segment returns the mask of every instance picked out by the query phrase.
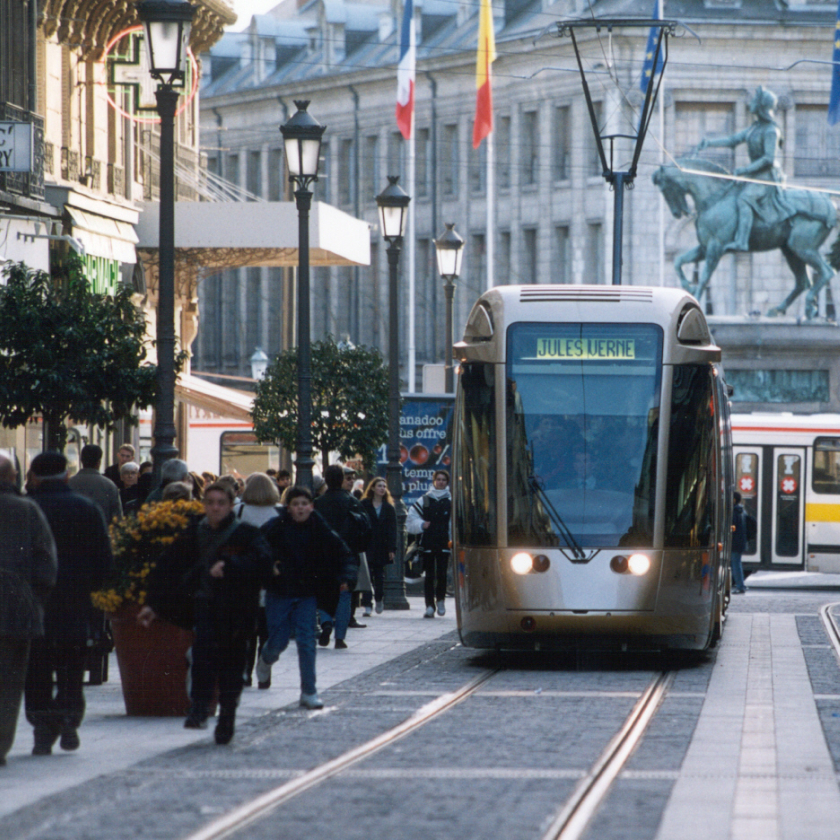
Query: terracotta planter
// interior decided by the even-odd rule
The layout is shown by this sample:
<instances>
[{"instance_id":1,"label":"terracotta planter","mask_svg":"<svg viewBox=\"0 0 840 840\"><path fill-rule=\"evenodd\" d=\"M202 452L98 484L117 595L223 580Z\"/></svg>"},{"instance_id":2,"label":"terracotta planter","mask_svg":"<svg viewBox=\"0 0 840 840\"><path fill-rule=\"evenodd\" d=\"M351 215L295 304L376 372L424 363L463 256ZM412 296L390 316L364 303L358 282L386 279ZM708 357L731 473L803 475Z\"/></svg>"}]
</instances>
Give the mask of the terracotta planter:
<instances>
[{"instance_id":1,"label":"terracotta planter","mask_svg":"<svg viewBox=\"0 0 840 840\"><path fill-rule=\"evenodd\" d=\"M193 642L193 633L157 619L148 629L136 623L139 606L132 603L109 615L111 623L127 716L169 716L184 715L188 712L190 703L186 688L187 668L186 654Z\"/></svg>"}]
</instances>

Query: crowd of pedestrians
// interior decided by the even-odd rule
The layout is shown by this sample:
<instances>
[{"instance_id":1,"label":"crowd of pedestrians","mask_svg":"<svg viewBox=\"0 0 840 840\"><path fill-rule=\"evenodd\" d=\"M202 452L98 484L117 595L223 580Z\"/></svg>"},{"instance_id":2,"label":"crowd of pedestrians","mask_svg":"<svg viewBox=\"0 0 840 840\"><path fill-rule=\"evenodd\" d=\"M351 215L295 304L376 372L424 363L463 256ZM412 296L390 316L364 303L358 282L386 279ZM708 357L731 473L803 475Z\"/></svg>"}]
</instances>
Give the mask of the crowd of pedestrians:
<instances>
[{"instance_id":1,"label":"crowd of pedestrians","mask_svg":"<svg viewBox=\"0 0 840 840\"><path fill-rule=\"evenodd\" d=\"M187 728L206 728L214 696L219 698L215 742L226 745L234 737L237 708L244 685L270 689L272 667L293 638L297 649L300 677L300 705L309 709L323 708L317 689L316 648L328 646L334 633L334 649L347 649L347 629L366 627L354 617L360 607L365 617L383 613L385 569L397 555L397 514L385 480L376 476L365 485L351 467L335 463L313 478L312 489L293 485L289 471L272 469L247 476L193 473L180 458L166 461L155 486L151 462L138 463L134 448L127 443L118 449L117 462L100 472L104 452L96 445L85 445L80 452L81 469L71 478L65 456L52 451L34 457L21 491L14 462L0 454L0 682L0 767L13 743L22 701L34 735L33 755L49 755L57 742L62 750L78 750L85 707L83 680L89 646L103 631L103 614L94 609L89 595L103 586L114 565L106 523L136 514L143 506L174 499L200 499L204 513L191 515L184 531L166 548L148 575L146 601L137 618L142 626L162 619L192 630ZM448 473L436 472L431 491L409 511L410 530L420 539L426 573L426 617L443 616L449 546Z\"/></svg>"}]
</instances>

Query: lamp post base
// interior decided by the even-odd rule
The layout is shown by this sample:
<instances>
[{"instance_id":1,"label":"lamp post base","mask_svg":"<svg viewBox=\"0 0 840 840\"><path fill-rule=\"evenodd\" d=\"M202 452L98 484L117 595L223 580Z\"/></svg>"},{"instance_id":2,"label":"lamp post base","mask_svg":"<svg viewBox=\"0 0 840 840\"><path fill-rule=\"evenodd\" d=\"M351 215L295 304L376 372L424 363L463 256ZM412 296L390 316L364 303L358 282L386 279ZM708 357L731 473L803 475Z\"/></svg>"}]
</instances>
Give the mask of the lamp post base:
<instances>
[{"instance_id":1,"label":"lamp post base","mask_svg":"<svg viewBox=\"0 0 840 840\"><path fill-rule=\"evenodd\" d=\"M404 567L405 549L405 524L407 513L406 507L401 498L395 500L395 504L397 523L397 550L394 563L385 567L384 584L384 610L409 610L410 606L405 594L405 571Z\"/></svg>"}]
</instances>

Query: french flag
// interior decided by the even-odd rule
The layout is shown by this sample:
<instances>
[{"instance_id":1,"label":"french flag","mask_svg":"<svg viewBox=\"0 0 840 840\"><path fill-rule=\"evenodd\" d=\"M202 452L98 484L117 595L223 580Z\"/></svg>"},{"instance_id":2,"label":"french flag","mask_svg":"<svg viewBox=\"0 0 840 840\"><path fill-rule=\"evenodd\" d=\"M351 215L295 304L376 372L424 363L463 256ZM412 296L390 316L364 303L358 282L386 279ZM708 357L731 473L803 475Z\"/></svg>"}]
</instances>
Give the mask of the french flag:
<instances>
[{"instance_id":1,"label":"french flag","mask_svg":"<svg viewBox=\"0 0 840 840\"><path fill-rule=\"evenodd\" d=\"M396 111L396 121L402 135L405 139L409 139L411 135L414 104L416 53L416 39L413 6L413 0L406 0L405 4L400 36L400 54L397 73L398 77Z\"/></svg>"}]
</instances>

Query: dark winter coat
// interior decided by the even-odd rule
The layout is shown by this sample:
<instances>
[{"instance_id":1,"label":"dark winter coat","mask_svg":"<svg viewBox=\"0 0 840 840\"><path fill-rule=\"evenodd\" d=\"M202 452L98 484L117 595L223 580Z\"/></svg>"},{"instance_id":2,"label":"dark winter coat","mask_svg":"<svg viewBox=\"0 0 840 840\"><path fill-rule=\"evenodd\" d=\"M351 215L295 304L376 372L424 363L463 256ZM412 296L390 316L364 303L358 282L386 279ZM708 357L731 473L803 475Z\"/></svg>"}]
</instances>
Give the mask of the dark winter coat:
<instances>
[{"instance_id":1,"label":"dark winter coat","mask_svg":"<svg viewBox=\"0 0 840 840\"><path fill-rule=\"evenodd\" d=\"M56 581L57 573L56 549L46 518L38 505L22 497L13 485L3 482L0 486L0 637L14 639L29 639L44 636L44 606Z\"/></svg>"},{"instance_id":2,"label":"dark winter coat","mask_svg":"<svg viewBox=\"0 0 840 840\"><path fill-rule=\"evenodd\" d=\"M389 553L396 553L397 543L397 529L396 512L394 506L387 501L383 501L378 515L372 501L368 499L363 499L361 504L371 523L373 531L370 544L365 553L369 566L373 568L384 566L392 562L389 558Z\"/></svg>"},{"instance_id":3,"label":"dark winter coat","mask_svg":"<svg viewBox=\"0 0 840 840\"><path fill-rule=\"evenodd\" d=\"M325 520L331 529L335 531L348 546L353 550L353 538L354 524L350 512L366 515L360 502L351 494L344 490L328 490L314 501L315 509ZM355 564L359 565L358 555L354 552Z\"/></svg>"},{"instance_id":4,"label":"dark winter coat","mask_svg":"<svg viewBox=\"0 0 840 840\"><path fill-rule=\"evenodd\" d=\"M295 523L287 509L283 514L264 525L262 531L269 546L271 557L276 573L272 574L266 586L267 591L289 598L319 596L333 597L342 583L347 583L351 590L356 582L358 568L353 555L346 543L333 531L317 510L313 511L304 523Z\"/></svg>"},{"instance_id":5,"label":"dark winter coat","mask_svg":"<svg viewBox=\"0 0 840 840\"><path fill-rule=\"evenodd\" d=\"M65 481L57 479L43 479L39 485L31 491L30 496L41 508L48 522L56 544L58 563L57 582L45 609L45 635L48 640L68 645L85 645L88 640L97 636L102 622L101 612L93 608L90 597L92 592L101 589L111 570L113 561L110 542L101 511L91 500L71 490Z\"/></svg>"},{"instance_id":6,"label":"dark winter coat","mask_svg":"<svg viewBox=\"0 0 840 840\"><path fill-rule=\"evenodd\" d=\"M222 628L223 632L250 631L258 614L260 590L270 576L271 560L268 546L258 528L239 521L231 513L214 532L202 514L192 515L185 531L163 552L150 576L147 600L152 609L164 619L184 627L190 627L199 619L208 618ZM211 567L221 559L225 563L223 577L211 577L209 573Z\"/></svg>"},{"instance_id":7,"label":"dark winter coat","mask_svg":"<svg viewBox=\"0 0 840 840\"><path fill-rule=\"evenodd\" d=\"M408 512L407 521L407 531L418 534L422 553L441 552L449 552L452 499L448 489L444 491L438 491L433 488L418 500L414 502ZM424 522L430 523L426 529L421 526Z\"/></svg>"},{"instance_id":8,"label":"dark winter coat","mask_svg":"<svg viewBox=\"0 0 840 840\"><path fill-rule=\"evenodd\" d=\"M743 553L747 547L746 520L746 516L744 506L740 503L736 503L733 508L733 520L734 530L732 536L731 551L739 553Z\"/></svg>"}]
</instances>

